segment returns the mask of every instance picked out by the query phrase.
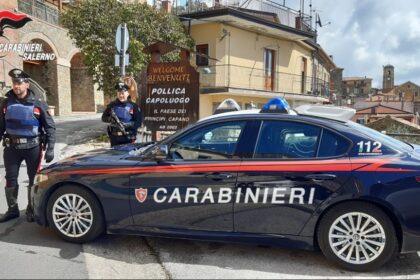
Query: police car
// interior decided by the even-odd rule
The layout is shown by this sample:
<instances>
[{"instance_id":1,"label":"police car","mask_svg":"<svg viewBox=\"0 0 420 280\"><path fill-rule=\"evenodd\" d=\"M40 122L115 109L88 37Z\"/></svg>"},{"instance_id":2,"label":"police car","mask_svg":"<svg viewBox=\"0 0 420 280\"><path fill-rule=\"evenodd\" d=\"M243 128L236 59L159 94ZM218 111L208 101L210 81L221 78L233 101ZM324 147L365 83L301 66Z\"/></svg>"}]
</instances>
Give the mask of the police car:
<instances>
[{"instance_id":1,"label":"police car","mask_svg":"<svg viewBox=\"0 0 420 280\"><path fill-rule=\"evenodd\" d=\"M312 250L320 249L326 258L349 270L366 271L378 268L398 254L420 250L420 148L397 140L348 120L354 115L354 109L314 105L303 105L292 111L283 99L273 99L261 109L217 114L201 120L157 143L131 144L93 151L65 159L42 170L37 176L32 195L36 219L40 225L49 226L61 237L68 241L80 243L93 240L103 233L198 239L227 242L257 243Z\"/></svg>"}]
</instances>

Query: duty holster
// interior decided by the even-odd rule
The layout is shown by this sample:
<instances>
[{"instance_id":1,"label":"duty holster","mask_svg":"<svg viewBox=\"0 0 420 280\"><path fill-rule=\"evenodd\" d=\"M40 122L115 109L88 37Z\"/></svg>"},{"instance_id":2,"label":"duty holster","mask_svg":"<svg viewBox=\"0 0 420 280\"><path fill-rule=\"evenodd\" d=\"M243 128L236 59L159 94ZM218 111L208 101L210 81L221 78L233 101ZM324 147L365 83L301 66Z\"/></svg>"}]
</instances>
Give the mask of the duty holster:
<instances>
[{"instance_id":1,"label":"duty holster","mask_svg":"<svg viewBox=\"0 0 420 280\"><path fill-rule=\"evenodd\" d=\"M7 135L3 135L2 138L2 143L3 147L10 147L10 142L11 142L9 137Z\"/></svg>"}]
</instances>

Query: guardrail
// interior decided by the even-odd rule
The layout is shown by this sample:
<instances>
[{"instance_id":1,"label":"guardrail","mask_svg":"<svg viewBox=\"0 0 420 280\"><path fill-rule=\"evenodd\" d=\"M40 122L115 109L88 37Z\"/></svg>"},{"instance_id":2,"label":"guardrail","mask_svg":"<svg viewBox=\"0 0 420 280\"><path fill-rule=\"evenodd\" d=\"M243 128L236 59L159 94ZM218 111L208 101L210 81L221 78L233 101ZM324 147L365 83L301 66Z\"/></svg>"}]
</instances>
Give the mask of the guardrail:
<instances>
[{"instance_id":1,"label":"guardrail","mask_svg":"<svg viewBox=\"0 0 420 280\"><path fill-rule=\"evenodd\" d=\"M183 15L197 12L230 8L241 10L247 9L247 12L252 11L276 14L281 24L301 30L315 33L314 29L311 24L311 19L310 15L303 14L298 11L271 0L257 0L253 1L239 0L186 0L183 5L178 1L173 1L172 12L177 15Z\"/></svg>"},{"instance_id":2,"label":"guardrail","mask_svg":"<svg viewBox=\"0 0 420 280\"><path fill-rule=\"evenodd\" d=\"M329 86L329 82L321 79L314 78L311 76L306 76L298 75L282 72L275 72L273 75L273 86L267 86L267 76L262 69L248 67L236 65L214 65L212 66L200 66L196 68L200 73L200 87L205 89L208 88L229 87L242 89L284 92L302 94L300 93L311 94L324 97L329 98L330 94Z\"/></svg>"}]
</instances>

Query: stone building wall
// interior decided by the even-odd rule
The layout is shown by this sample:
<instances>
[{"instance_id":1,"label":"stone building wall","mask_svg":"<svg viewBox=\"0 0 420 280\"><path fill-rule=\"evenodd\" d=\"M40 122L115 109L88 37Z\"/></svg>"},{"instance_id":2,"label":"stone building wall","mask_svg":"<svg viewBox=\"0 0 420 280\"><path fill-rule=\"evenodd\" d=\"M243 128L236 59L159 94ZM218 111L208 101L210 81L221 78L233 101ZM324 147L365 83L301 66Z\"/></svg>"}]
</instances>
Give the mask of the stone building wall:
<instances>
[{"instance_id":1,"label":"stone building wall","mask_svg":"<svg viewBox=\"0 0 420 280\"><path fill-rule=\"evenodd\" d=\"M58 101L58 109L56 106L56 110L59 115L67 115L72 113L71 102L71 88L70 71L70 67L68 66L61 65L57 65L57 71Z\"/></svg>"},{"instance_id":2,"label":"stone building wall","mask_svg":"<svg viewBox=\"0 0 420 280\"><path fill-rule=\"evenodd\" d=\"M107 103L105 103L105 99L103 91L98 90L97 85L94 85L94 92L96 108L96 112L103 112Z\"/></svg>"},{"instance_id":3,"label":"stone building wall","mask_svg":"<svg viewBox=\"0 0 420 280\"><path fill-rule=\"evenodd\" d=\"M76 107L77 111L96 112L100 112L103 107L103 93L94 89L92 78L84 69L80 69L80 73L75 69L71 72L71 61L74 56L80 54L80 52L68 36L66 29L39 19L32 15L28 15L32 20L23 27L18 29L5 28L5 34L11 43L41 43L43 47L44 53L54 53L56 57L54 61L30 63L24 62L18 53L12 52L8 53L6 57L0 58L0 82L4 83L5 87L1 91L2 95L10 89L11 81L7 74L12 68L20 68L28 71L32 78L40 84L47 92L47 100L50 105L55 106L55 115L67 115L72 113L74 103L79 104L83 104L83 108ZM15 12L18 6L16 0L0 0L0 11L4 10ZM77 90L79 93L83 91L81 101L72 101L72 95L78 99L76 93L72 94L72 90Z\"/></svg>"},{"instance_id":4,"label":"stone building wall","mask_svg":"<svg viewBox=\"0 0 420 280\"><path fill-rule=\"evenodd\" d=\"M72 83L72 90L71 88L72 95L72 99L71 97L73 111L82 111L86 112L91 111L96 111L95 104L95 97L91 96L94 89L93 79L87 75L87 67L72 67L70 71L71 73L71 77L72 81L78 81Z\"/></svg>"}]
</instances>

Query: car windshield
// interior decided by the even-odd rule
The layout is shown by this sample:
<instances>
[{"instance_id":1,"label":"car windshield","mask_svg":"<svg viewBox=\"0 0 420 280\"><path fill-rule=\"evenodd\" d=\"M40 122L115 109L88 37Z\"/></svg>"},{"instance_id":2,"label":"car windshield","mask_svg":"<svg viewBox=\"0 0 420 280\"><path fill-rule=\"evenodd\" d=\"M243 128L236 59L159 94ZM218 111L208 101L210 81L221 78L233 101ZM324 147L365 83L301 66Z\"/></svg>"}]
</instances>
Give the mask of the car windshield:
<instances>
[{"instance_id":1,"label":"car windshield","mask_svg":"<svg viewBox=\"0 0 420 280\"><path fill-rule=\"evenodd\" d=\"M413 150L413 146L410 144L396 139L392 137L386 135L375 130L359 124L349 120L348 124L352 127L356 129L361 131L367 135L373 137L374 139L379 141L387 145L397 149L402 149L409 152Z\"/></svg>"},{"instance_id":2,"label":"car windshield","mask_svg":"<svg viewBox=\"0 0 420 280\"><path fill-rule=\"evenodd\" d=\"M151 151L152 151L154 147L158 145L165 144L172 141L173 138L176 137L181 134L186 130L190 128L190 127L195 124L189 124L189 125L179 130L165 138L158 141L154 142L149 145L143 147L139 150L136 151L137 154L146 154Z\"/></svg>"}]
</instances>

